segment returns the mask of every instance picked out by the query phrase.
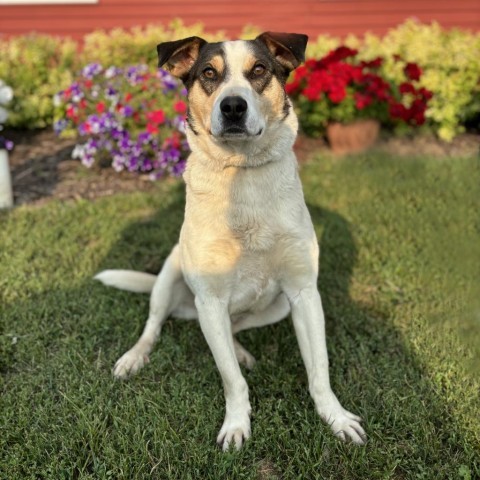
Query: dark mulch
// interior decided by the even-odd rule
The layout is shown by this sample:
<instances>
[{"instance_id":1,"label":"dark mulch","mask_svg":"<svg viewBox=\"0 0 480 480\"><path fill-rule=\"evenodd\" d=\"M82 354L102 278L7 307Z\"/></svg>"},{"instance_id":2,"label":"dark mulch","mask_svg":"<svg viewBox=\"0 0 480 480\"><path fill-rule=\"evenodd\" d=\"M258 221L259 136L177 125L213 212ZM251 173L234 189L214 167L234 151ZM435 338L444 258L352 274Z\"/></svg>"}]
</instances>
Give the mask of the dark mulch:
<instances>
[{"instance_id":1,"label":"dark mulch","mask_svg":"<svg viewBox=\"0 0 480 480\"><path fill-rule=\"evenodd\" d=\"M50 130L38 131L9 131L5 134L14 141L16 146L10 157L15 204L34 203L42 203L53 198L62 200L83 198L91 199L116 193L140 190L144 191L154 187L147 175L139 175L127 172L116 173L110 168L95 168L90 170L81 165L79 161L71 159L71 154L75 141L66 139L60 139ZM480 135L466 134L458 136L452 143L442 142L433 137L398 138L394 137L379 140L375 149L403 156L423 155L443 157L476 156L480 151ZM311 139L300 135L294 148L300 162L305 162L312 153L321 151L327 153L329 147L323 139Z\"/></svg>"}]
</instances>

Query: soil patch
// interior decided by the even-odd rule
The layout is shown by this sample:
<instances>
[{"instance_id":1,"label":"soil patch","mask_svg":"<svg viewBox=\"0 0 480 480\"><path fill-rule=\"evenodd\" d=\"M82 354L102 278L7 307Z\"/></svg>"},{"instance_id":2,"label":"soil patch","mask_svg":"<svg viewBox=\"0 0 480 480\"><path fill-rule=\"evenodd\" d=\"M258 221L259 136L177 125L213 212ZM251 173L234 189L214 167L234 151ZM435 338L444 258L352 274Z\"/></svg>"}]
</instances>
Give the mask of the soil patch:
<instances>
[{"instance_id":1,"label":"soil patch","mask_svg":"<svg viewBox=\"0 0 480 480\"><path fill-rule=\"evenodd\" d=\"M117 173L111 168L86 168L78 161L70 158L75 142L74 140L60 139L50 130L39 131L6 131L6 136L15 142L15 149L10 155L10 160L15 204L42 203L55 198L61 200L85 198L92 199L116 193L152 189L154 186L147 176L126 172ZM480 154L480 135L466 134L456 137L452 143L441 142L433 136L421 136L410 138L387 137L378 141L375 150L395 155L411 156L416 155L444 157L474 156ZM328 144L322 139L313 139L300 135L295 145L295 151L300 163L307 161L312 154L319 152L329 153Z\"/></svg>"}]
</instances>

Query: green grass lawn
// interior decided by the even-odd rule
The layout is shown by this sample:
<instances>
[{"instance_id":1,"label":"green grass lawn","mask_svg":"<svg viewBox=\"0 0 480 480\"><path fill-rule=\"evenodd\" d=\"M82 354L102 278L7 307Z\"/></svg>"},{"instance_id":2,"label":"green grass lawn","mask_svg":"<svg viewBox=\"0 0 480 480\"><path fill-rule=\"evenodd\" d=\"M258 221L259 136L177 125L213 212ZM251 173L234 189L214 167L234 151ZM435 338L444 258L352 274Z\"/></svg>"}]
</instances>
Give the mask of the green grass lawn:
<instances>
[{"instance_id":1,"label":"green grass lawn","mask_svg":"<svg viewBox=\"0 0 480 480\"><path fill-rule=\"evenodd\" d=\"M241 333L240 340L259 360L254 370L246 373L252 404L252 437L241 452L222 453L214 443L225 410L220 378L197 323L168 321L148 366L128 382L113 381L110 370L117 358L137 340L147 315L148 297L105 288L90 279L101 268L130 268L157 272L177 238L183 216L183 185L173 182L160 183L154 192L112 196L93 202L51 203L38 207L23 207L0 215L0 344L1 396L0 475L2 479L239 479L480 479L479 334L479 199L479 159L396 159L377 154L340 159L317 157L302 169L306 197L321 244L320 286L326 311L332 385L345 407L361 415L370 440L364 448L338 442L317 416L308 394L306 376L290 320L263 329Z\"/></svg>"}]
</instances>

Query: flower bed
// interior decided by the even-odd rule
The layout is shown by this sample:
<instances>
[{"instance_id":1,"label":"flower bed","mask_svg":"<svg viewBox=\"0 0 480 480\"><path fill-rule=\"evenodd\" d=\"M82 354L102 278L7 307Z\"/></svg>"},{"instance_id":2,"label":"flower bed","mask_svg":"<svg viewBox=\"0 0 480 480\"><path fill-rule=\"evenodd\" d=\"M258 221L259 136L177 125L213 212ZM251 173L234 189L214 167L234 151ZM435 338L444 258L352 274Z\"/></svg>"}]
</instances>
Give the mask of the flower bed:
<instances>
[{"instance_id":1,"label":"flower bed","mask_svg":"<svg viewBox=\"0 0 480 480\"><path fill-rule=\"evenodd\" d=\"M357 50L344 46L340 46L318 60L310 59L295 71L291 80L286 86L287 91L295 101L302 129L308 134L315 136L323 135L328 124L333 122L350 123L357 119L375 119L385 124L394 124L400 122L406 125L419 126L425 124L425 112L433 93L418 84L423 70L415 63L403 62L404 77L400 84L388 80L381 70L385 58L379 57L369 61L359 59ZM397 56L394 61L402 62L401 58Z\"/></svg>"},{"instance_id":2,"label":"flower bed","mask_svg":"<svg viewBox=\"0 0 480 480\"><path fill-rule=\"evenodd\" d=\"M53 110L52 97L58 89L65 89L72 83L75 73L85 64L96 62L124 67L129 64L142 63L154 64L156 54L154 46L160 42L196 35L201 36L208 40L224 39L221 33L207 34L200 25L185 26L177 20L168 25L154 25L129 30L117 29L107 32L99 31L88 34L80 44L68 39L61 39L44 35L29 35L0 40L0 78L13 87L16 94L11 106L8 127L35 128L53 125ZM380 56L386 60L380 69L385 78L400 84L404 74L399 64L392 59L395 54L401 55L405 62L416 63L422 66L423 74L419 84L435 94L425 113L425 125L442 139L451 140L457 134L465 130L465 124L475 125L480 119L480 34L461 30L446 30L436 23L424 24L409 19L382 37L370 33L362 37L349 36L344 42L350 48L358 49L361 59L368 61ZM320 58L341 44L341 39L321 34L317 39L311 38L306 51L309 58ZM242 37L252 38L260 31L247 27Z\"/></svg>"},{"instance_id":3,"label":"flower bed","mask_svg":"<svg viewBox=\"0 0 480 480\"><path fill-rule=\"evenodd\" d=\"M186 110L185 96L186 92L179 82L163 70L152 71L145 64L123 68L112 66L105 69L99 63L92 63L84 68L80 77L66 89L55 95L56 117L54 128L57 133L64 136L76 135L85 140L75 146L73 158L79 158L85 166L90 167L94 164L111 165L116 171L147 172L153 180L164 175L178 176L183 172L188 151L188 145L185 137L184 122Z\"/></svg>"}]
</instances>

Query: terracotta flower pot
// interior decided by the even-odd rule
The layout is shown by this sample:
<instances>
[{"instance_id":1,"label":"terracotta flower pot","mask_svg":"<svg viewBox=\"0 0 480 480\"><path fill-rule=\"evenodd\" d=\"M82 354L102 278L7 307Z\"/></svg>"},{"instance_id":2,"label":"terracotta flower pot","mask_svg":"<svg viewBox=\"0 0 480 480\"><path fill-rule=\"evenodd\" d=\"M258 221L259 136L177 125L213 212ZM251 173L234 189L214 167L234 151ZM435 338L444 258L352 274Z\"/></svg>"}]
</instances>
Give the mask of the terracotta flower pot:
<instances>
[{"instance_id":1,"label":"terracotta flower pot","mask_svg":"<svg viewBox=\"0 0 480 480\"><path fill-rule=\"evenodd\" d=\"M332 151L339 154L346 153L358 153L366 150L374 144L378 137L380 125L378 121L371 119L360 119L348 124L344 124L336 122L330 123L327 127L327 137Z\"/></svg>"}]
</instances>

